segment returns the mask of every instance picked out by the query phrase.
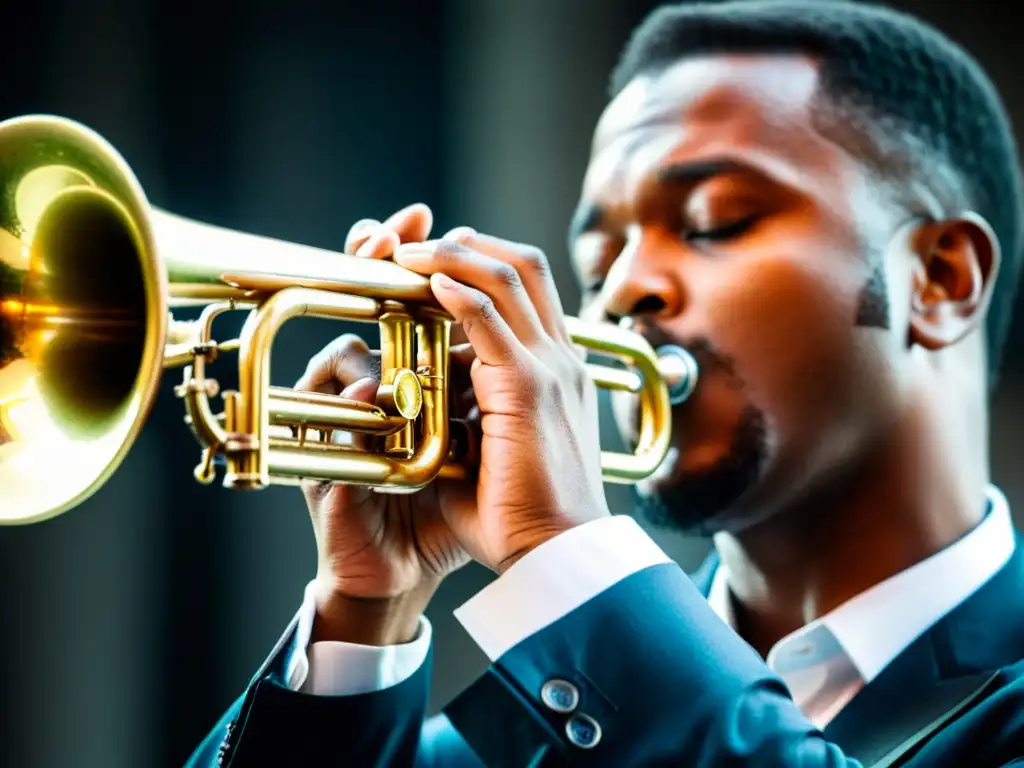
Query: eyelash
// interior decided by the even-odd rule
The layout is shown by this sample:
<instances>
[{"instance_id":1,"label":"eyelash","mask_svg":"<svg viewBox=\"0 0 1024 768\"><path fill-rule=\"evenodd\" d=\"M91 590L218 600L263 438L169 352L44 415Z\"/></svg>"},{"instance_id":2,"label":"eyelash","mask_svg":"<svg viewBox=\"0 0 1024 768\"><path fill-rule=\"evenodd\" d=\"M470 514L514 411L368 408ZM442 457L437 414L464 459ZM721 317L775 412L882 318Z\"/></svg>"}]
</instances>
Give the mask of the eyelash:
<instances>
[{"instance_id":1,"label":"eyelash","mask_svg":"<svg viewBox=\"0 0 1024 768\"><path fill-rule=\"evenodd\" d=\"M696 230L686 233L683 237L687 242L700 241L718 242L740 236L749 230L756 222L758 218L755 214L722 227L700 231Z\"/></svg>"},{"instance_id":2,"label":"eyelash","mask_svg":"<svg viewBox=\"0 0 1024 768\"><path fill-rule=\"evenodd\" d=\"M757 221L759 217L756 215L752 215L722 227L702 231L696 230L686 233L682 238L688 242L700 241L711 242L718 242L728 240L741 235L748 231ZM586 286L585 291L586 295L595 295L603 288L605 282L603 279Z\"/></svg>"}]
</instances>

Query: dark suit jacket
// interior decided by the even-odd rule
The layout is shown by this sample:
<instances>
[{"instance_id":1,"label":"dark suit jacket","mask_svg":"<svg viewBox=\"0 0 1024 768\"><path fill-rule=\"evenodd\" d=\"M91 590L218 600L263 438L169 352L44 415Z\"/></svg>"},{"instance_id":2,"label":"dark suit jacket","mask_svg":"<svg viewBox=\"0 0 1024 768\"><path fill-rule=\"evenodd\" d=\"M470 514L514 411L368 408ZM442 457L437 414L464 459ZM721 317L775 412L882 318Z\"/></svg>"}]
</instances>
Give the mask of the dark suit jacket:
<instances>
[{"instance_id":1,"label":"dark suit jacket","mask_svg":"<svg viewBox=\"0 0 1024 768\"><path fill-rule=\"evenodd\" d=\"M231 707L190 759L188 766L406 766L424 768L516 767L549 765L632 766L846 766L904 764L910 766L1024 766L1024 544L1019 539L1014 556L988 583L914 642L853 699L821 733L807 721L792 702L786 688L753 651L714 614L704 599L717 563L713 555L691 579L675 565L658 565L634 574L510 650L444 710L447 716L425 719L430 663L399 685L377 693L344 697L318 697L290 691L283 684L279 667L295 630L293 624L244 694ZM575 747L567 736L568 715L555 713L541 700L540 689L550 678L570 681L581 692L576 712L588 714L601 726L600 741L590 749Z\"/></svg>"}]
</instances>

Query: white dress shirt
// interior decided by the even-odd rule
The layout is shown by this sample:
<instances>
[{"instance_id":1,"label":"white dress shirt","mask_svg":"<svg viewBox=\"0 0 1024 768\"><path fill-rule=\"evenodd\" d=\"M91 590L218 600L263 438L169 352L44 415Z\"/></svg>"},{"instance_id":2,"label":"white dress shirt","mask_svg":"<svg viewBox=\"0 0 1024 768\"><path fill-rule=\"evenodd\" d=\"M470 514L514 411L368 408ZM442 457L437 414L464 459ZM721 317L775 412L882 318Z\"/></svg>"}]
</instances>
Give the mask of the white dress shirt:
<instances>
[{"instance_id":1,"label":"white dress shirt","mask_svg":"<svg viewBox=\"0 0 1024 768\"><path fill-rule=\"evenodd\" d=\"M1007 502L998 488L988 488L989 511L977 527L946 549L882 582L780 640L768 653L767 664L787 685L797 705L814 724L822 729L862 687L871 681L913 641L982 586L1007 562L1014 550L1015 536ZM457 618L492 662L529 636L560 619L621 580L649 566L669 562L669 558L631 517L614 515L569 530L530 553L454 612ZM351 695L385 689L410 677L425 661L431 642L431 623L421 618L419 635L408 644L380 648L337 642L309 643L315 609L308 587L297 627L296 650L287 662L287 682L292 689L320 695ZM707 598L719 618L735 628L726 568L717 567Z\"/></svg>"}]
</instances>

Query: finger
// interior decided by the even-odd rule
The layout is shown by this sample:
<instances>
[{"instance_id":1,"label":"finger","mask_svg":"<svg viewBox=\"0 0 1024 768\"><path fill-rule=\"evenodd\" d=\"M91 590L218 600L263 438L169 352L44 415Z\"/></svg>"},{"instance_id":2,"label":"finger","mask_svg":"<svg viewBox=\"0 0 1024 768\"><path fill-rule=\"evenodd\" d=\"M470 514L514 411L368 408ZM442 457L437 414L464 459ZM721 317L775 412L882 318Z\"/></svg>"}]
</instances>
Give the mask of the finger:
<instances>
[{"instance_id":1,"label":"finger","mask_svg":"<svg viewBox=\"0 0 1024 768\"><path fill-rule=\"evenodd\" d=\"M379 381L372 377L363 377L343 389L338 395L342 398L372 404L376 402L376 397L379 386ZM331 442L335 444L350 445L363 448L368 444L369 435L341 430L333 430L331 434Z\"/></svg>"},{"instance_id":2,"label":"finger","mask_svg":"<svg viewBox=\"0 0 1024 768\"><path fill-rule=\"evenodd\" d=\"M381 224L359 247L354 254L359 257L380 259L389 258L393 255L400 244L400 239L397 233Z\"/></svg>"},{"instance_id":3,"label":"finger","mask_svg":"<svg viewBox=\"0 0 1024 768\"><path fill-rule=\"evenodd\" d=\"M356 222L350 229L346 237L344 249L344 254L354 255L358 249L375 230L380 226L380 222L374 219L367 218Z\"/></svg>"},{"instance_id":4,"label":"finger","mask_svg":"<svg viewBox=\"0 0 1024 768\"><path fill-rule=\"evenodd\" d=\"M543 326L550 335L562 339L568 339L564 318L564 311L548 260L545 254L538 248L461 228L460 241L466 246L509 265L516 270Z\"/></svg>"},{"instance_id":5,"label":"finger","mask_svg":"<svg viewBox=\"0 0 1024 768\"><path fill-rule=\"evenodd\" d=\"M378 383L374 378L361 378L345 387L340 393L343 398L369 403L375 402ZM300 483L302 489L309 499L318 500L336 483L329 481L304 478ZM343 444L352 444L358 447L364 447L368 436L336 430L331 435L332 443Z\"/></svg>"},{"instance_id":6,"label":"finger","mask_svg":"<svg viewBox=\"0 0 1024 768\"><path fill-rule=\"evenodd\" d=\"M420 242L428 238L433 225L433 217L432 210L426 205L422 203L415 203L400 210L388 218L383 225L397 234L401 243L414 242Z\"/></svg>"},{"instance_id":7,"label":"finger","mask_svg":"<svg viewBox=\"0 0 1024 768\"><path fill-rule=\"evenodd\" d=\"M461 323L482 364L500 366L513 364L524 356L526 350L497 311L491 298L481 291L460 283L441 273L436 273L430 277L432 290L439 303L456 321Z\"/></svg>"},{"instance_id":8,"label":"finger","mask_svg":"<svg viewBox=\"0 0 1024 768\"><path fill-rule=\"evenodd\" d=\"M351 228L345 244L345 253L372 258L386 258L392 256L397 245L403 242L414 242L424 240L428 237L433 224L433 215L431 209L423 203L417 203L406 207L393 214L382 223L374 219L362 219Z\"/></svg>"},{"instance_id":9,"label":"finger","mask_svg":"<svg viewBox=\"0 0 1024 768\"><path fill-rule=\"evenodd\" d=\"M422 274L442 273L459 282L479 290L491 297L498 311L518 338L528 347L532 347L548 336L524 287L516 270L508 264L452 241L441 240L403 245L395 252L396 263Z\"/></svg>"},{"instance_id":10,"label":"finger","mask_svg":"<svg viewBox=\"0 0 1024 768\"><path fill-rule=\"evenodd\" d=\"M302 391L314 391L330 394L335 394L360 379L370 375L372 358L366 342L354 334L345 334L334 341L311 359L304 374L295 385L295 389Z\"/></svg>"},{"instance_id":11,"label":"finger","mask_svg":"<svg viewBox=\"0 0 1024 768\"><path fill-rule=\"evenodd\" d=\"M446 240L452 240L464 244L470 239L477 234L474 228L466 226L459 226L448 231L441 239Z\"/></svg>"}]
</instances>

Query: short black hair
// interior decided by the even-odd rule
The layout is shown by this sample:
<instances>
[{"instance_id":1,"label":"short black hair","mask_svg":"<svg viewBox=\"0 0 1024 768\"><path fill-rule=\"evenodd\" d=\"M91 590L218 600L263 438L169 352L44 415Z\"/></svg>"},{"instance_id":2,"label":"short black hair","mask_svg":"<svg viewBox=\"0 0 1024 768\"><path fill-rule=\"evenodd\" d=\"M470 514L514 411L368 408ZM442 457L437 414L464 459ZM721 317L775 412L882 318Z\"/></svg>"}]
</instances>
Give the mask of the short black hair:
<instances>
[{"instance_id":1,"label":"short black hair","mask_svg":"<svg viewBox=\"0 0 1024 768\"><path fill-rule=\"evenodd\" d=\"M914 17L879 5L838 0L733 0L729 2L675 4L657 9L634 31L613 74L611 88L613 98L636 76L656 73L687 56L720 53L801 53L818 60L821 82L819 100L826 109L816 109L815 127L899 186L904 181L922 184L952 215L970 207L992 225L1002 252L1002 264L985 324L990 385L997 381L1002 349L1009 330L1021 265L1023 191L1017 149L1008 115L989 77L973 57L943 34ZM852 140L849 125L861 128L864 135Z\"/></svg>"}]
</instances>

